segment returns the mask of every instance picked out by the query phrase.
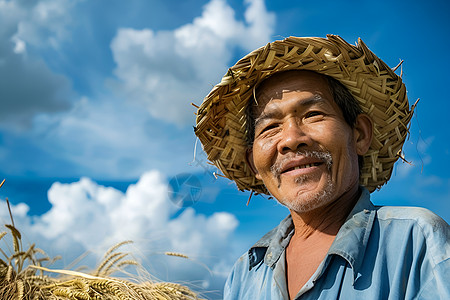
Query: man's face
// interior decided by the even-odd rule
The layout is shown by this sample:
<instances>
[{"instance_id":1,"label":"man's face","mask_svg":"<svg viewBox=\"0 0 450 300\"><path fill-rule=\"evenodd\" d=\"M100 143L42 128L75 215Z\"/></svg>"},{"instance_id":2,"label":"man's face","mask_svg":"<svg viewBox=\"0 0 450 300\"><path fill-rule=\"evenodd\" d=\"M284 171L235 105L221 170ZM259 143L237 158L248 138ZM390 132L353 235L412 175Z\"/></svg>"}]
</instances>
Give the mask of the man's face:
<instances>
[{"instance_id":1,"label":"man's face","mask_svg":"<svg viewBox=\"0 0 450 300\"><path fill-rule=\"evenodd\" d=\"M316 73L304 71L278 73L267 80L256 90L255 125L255 135L253 147L248 157L249 161L253 166L257 178L262 180L269 191L276 199L289 208L298 212L306 212L322 206L338 198L353 187L357 186L359 181L357 138L354 130L346 122L339 107L333 100L331 92L325 79Z\"/></svg>"}]
</instances>

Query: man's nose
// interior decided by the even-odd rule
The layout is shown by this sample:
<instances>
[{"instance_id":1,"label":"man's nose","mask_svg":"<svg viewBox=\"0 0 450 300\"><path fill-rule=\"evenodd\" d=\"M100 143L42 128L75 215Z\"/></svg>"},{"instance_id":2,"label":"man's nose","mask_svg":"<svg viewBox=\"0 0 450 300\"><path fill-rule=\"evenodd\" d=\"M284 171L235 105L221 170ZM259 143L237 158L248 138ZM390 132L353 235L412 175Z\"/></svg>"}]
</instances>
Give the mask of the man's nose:
<instances>
[{"instance_id":1,"label":"man's nose","mask_svg":"<svg viewBox=\"0 0 450 300\"><path fill-rule=\"evenodd\" d=\"M278 153L284 154L290 151L295 152L306 146L312 146L313 141L308 134L306 134L304 129L301 125L299 120L296 118L291 118L287 120L283 126L282 134L282 138L278 144Z\"/></svg>"}]
</instances>

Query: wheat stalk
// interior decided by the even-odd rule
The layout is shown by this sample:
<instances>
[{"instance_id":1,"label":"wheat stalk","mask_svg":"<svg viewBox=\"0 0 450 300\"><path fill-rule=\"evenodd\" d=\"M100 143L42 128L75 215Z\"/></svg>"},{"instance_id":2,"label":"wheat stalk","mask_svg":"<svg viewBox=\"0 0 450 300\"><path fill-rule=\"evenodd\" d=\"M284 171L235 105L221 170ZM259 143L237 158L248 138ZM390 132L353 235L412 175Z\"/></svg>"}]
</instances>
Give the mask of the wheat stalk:
<instances>
[{"instance_id":1,"label":"wheat stalk","mask_svg":"<svg viewBox=\"0 0 450 300\"><path fill-rule=\"evenodd\" d=\"M92 274L63 269L52 269L42 266L43 261L52 264L58 257L52 259L46 255L44 251L38 248L33 243L25 252L22 246L21 233L15 226L8 199L7 202L12 224L5 225L12 236L13 250L10 256L0 247L0 252L5 259L0 259L0 299L37 300L125 300L167 300L171 299L180 300L191 300L200 299L198 295L187 287L182 285L166 282L151 282L137 279L140 283L131 282L127 280L110 277L111 274L117 271L123 271L123 267L131 265L140 267L139 263L133 260L124 260L130 254L116 251L122 246L133 242L125 241L112 246L104 255L103 260ZM186 255L174 252L166 252L165 255L188 258ZM0 240L9 233L3 230L0 234ZM44 274L46 273L59 274L56 278ZM4 184L4 180L0 183L0 187Z\"/></svg>"}]
</instances>

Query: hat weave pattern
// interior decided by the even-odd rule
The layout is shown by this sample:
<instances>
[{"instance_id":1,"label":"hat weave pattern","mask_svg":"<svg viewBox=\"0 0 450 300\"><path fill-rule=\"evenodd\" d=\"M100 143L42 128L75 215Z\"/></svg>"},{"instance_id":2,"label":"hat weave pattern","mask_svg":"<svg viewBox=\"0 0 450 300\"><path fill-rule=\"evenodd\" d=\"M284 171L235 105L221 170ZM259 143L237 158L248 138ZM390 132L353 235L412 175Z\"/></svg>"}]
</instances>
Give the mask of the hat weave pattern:
<instances>
[{"instance_id":1,"label":"hat weave pattern","mask_svg":"<svg viewBox=\"0 0 450 300\"><path fill-rule=\"evenodd\" d=\"M205 98L197 113L195 132L201 142L209 160L219 168L225 177L235 181L239 190L252 190L258 193L269 194L263 183L257 179L245 160L248 147L246 143L247 128L245 111L248 101L252 96L254 87L266 78L280 71L295 70L309 70L332 77L341 82L350 92L357 101L364 112L373 119L373 140L368 152L363 157L364 163L360 176L360 183L371 192L385 184L389 180L395 163L401 155L402 146L409 132L409 123L413 113L414 107L410 109L406 93L406 88L401 78L373 53L367 47L359 38L356 46L349 44L337 35L327 35L327 39L310 37L290 37L280 41L275 41L250 53L235 64Z\"/></svg>"}]
</instances>

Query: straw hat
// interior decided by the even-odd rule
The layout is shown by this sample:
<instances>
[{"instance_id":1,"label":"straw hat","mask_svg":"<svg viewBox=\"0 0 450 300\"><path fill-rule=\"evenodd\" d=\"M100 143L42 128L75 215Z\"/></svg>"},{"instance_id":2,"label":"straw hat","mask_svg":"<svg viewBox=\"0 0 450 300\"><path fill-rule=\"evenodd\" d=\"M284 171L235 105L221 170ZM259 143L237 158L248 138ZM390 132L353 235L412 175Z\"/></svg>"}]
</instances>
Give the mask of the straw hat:
<instances>
[{"instance_id":1,"label":"straw hat","mask_svg":"<svg viewBox=\"0 0 450 300\"><path fill-rule=\"evenodd\" d=\"M340 81L351 93L360 105L362 110L372 118L374 125L373 141L366 155L359 182L371 192L385 184L390 178L394 164L401 155L401 150L409 129L409 122L413 113L414 105L410 110L405 87L401 78L373 53L367 47L359 38L357 46L349 44L337 35L327 35L327 39L311 37L292 37L270 43L250 53L235 64L205 98L197 113L195 133L202 143L209 160L215 164L223 173L225 177L235 181L239 190L252 190L258 193L269 194L261 180L257 180L246 161L246 137L247 131L245 111L248 102L252 95L254 87L264 79L278 72L288 70L309 70L332 77Z\"/></svg>"}]
</instances>

